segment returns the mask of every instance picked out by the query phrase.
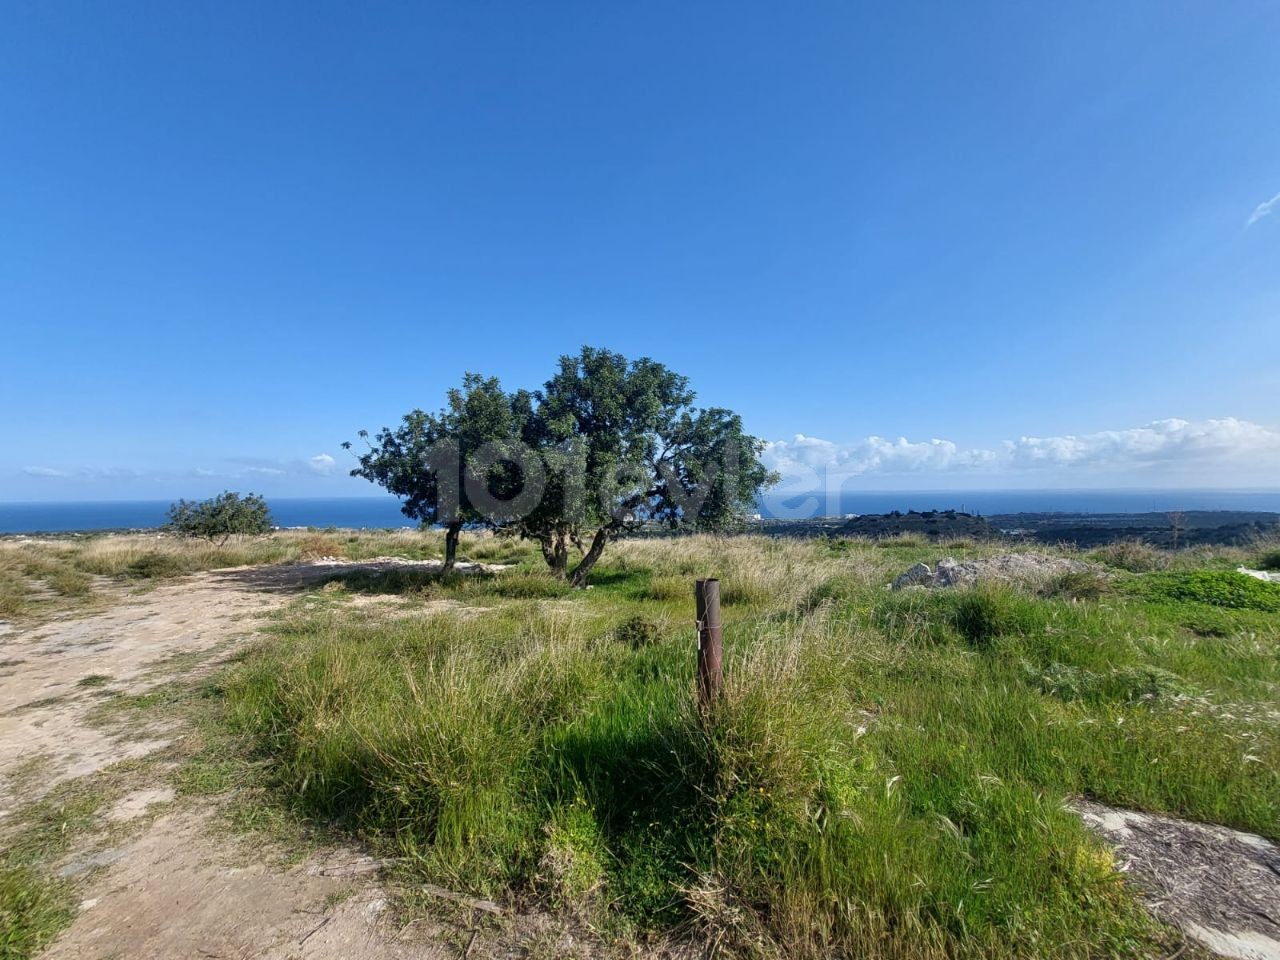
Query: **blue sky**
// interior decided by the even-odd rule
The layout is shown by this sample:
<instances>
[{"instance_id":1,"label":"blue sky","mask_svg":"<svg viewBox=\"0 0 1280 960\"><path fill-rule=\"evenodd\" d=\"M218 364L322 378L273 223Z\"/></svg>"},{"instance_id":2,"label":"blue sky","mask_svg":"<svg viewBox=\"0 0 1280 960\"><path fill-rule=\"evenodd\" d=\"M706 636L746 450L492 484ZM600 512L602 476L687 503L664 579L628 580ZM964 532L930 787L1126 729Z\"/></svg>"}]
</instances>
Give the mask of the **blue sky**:
<instances>
[{"instance_id":1,"label":"blue sky","mask_svg":"<svg viewBox=\"0 0 1280 960\"><path fill-rule=\"evenodd\" d=\"M865 489L1018 486L1280 486L1280 73L1275 63L1280 7L1270 3L858 4L486 3L435 4L8 4L0 45L0 500L200 496L228 487L302 496L374 492L349 476L340 442L439 400L465 369L498 375L510 386L538 386L559 354L589 343L658 359L690 377L703 402L737 408L794 485L830 473Z\"/></svg>"}]
</instances>

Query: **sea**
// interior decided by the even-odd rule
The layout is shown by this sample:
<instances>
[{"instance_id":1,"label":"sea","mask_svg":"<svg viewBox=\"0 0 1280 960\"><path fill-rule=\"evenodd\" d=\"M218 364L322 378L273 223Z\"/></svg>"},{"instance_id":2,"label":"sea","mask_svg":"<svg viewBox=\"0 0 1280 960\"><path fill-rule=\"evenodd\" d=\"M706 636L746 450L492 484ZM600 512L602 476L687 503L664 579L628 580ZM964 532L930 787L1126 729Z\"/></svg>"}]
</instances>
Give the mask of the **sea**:
<instances>
[{"instance_id":1,"label":"sea","mask_svg":"<svg viewBox=\"0 0 1280 960\"><path fill-rule=\"evenodd\" d=\"M1103 513L1135 513L1204 510L1259 511L1280 512L1280 490L1126 490L857 491L768 495L760 503L761 516L791 519L914 510L953 509L983 515L1029 512ZM171 501L152 500L69 502L0 502L0 533L43 533L156 528L164 523ZM400 500L389 497L355 497L347 498L269 498L273 520L279 527L396 528L417 526L400 511Z\"/></svg>"}]
</instances>

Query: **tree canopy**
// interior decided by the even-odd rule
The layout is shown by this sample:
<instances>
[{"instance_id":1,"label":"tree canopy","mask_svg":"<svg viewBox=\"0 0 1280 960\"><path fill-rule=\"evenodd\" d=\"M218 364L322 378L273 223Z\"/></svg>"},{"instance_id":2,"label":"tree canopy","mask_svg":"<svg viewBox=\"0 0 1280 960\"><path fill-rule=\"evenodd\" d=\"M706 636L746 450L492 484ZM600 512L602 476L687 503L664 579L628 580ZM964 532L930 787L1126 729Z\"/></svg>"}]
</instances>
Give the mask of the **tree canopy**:
<instances>
[{"instance_id":1,"label":"tree canopy","mask_svg":"<svg viewBox=\"0 0 1280 960\"><path fill-rule=\"evenodd\" d=\"M763 442L745 433L740 416L725 408L697 408L686 378L647 358L631 361L609 350L584 347L577 356L561 356L556 373L538 391L505 392L497 379L466 373L461 386L448 392L445 406L437 413L412 410L396 428L383 428L370 442L353 471L403 498L405 515L446 528L446 566L452 566L458 533L466 525L484 526L537 541L553 573L581 587L608 542L651 522L674 528L723 530L752 510L759 492L777 479L760 463ZM580 558L570 570L570 556L576 551Z\"/></svg>"},{"instance_id":2,"label":"tree canopy","mask_svg":"<svg viewBox=\"0 0 1280 960\"><path fill-rule=\"evenodd\" d=\"M235 492L227 491L217 496L203 501L181 500L171 506L164 529L176 535L224 543L233 535L258 535L270 532L273 526L268 506L262 497L252 493L242 496Z\"/></svg>"}]
</instances>

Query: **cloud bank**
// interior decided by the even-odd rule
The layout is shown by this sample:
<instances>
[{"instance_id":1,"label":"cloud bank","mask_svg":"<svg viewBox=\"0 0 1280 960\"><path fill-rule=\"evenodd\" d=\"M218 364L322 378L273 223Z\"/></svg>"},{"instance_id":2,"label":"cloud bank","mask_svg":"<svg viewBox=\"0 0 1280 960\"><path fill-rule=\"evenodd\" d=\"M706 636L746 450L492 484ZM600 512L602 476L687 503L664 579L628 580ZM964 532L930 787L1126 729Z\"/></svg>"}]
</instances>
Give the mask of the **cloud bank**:
<instances>
[{"instance_id":1,"label":"cloud bank","mask_svg":"<svg viewBox=\"0 0 1280 960\"><path fill-rule=\"evenodd\" d=\"M956 474L1074 478L1078 479L1131 477L1147 479L1163 471L1185 479L1189 474L1219 484L1235 482L1246 473L1256 483L1268 477L1280 483L1280 431L1235 418L1200 420L1166 419L1135 428L1051 437L1023 437L988 448L964 448L944 438L918 441L873 436L845 444L802 435L768 444L764 456L766 463L785 477L857 478L871 475Z\"/></svg>"}]
</instances>

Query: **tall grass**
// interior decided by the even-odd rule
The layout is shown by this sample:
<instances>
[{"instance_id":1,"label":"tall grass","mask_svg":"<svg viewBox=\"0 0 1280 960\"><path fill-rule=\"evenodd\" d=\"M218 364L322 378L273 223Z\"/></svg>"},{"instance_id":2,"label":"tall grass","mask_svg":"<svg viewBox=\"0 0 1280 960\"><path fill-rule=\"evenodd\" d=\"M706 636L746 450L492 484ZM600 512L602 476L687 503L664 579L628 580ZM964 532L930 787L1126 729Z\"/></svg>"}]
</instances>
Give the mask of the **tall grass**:
<instances>
[{"instance_id":1,"label":"tall grass","mask_svg":"<svg viewBox=\"0 0 1280 960\"><path fill-rule=\"evenodd\" d=\"M338 601L300 606L233 675L227 689L231 722L269 756L280 797L307 812L344 823L405 860L407 873L482 894L534 899L587 914L601 927L623 933L683 929L730 953L887 957L1155 955L1171 936L1146 917L1108 853L1062 805L1075 794L1280 835L1280 741L1275 722L1280 627L1266 613L1130 592L1057 591L1049 597L1011 587L889 593L884 587L905 558L936 560L928 546L689 538L625 543L607 553L591 591L563 591L534 568L419 584L423 593L463 604L390 620ZM693 707L692 579L721 576L726 618L727 671L724 701L705 719Z\"/></svg>"}]
</instances>

